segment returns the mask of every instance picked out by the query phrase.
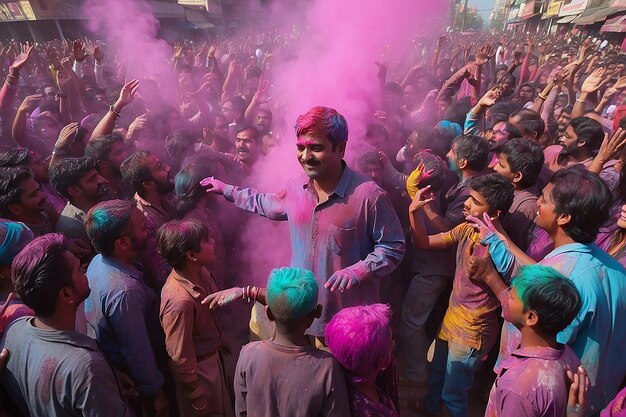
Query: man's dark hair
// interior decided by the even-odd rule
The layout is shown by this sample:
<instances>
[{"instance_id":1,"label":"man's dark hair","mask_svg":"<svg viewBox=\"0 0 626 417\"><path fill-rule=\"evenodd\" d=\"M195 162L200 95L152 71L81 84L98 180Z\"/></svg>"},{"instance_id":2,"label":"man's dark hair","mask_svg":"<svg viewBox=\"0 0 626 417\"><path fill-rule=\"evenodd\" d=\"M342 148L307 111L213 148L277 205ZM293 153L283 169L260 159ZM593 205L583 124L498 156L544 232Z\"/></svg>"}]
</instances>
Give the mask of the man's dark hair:
<instances>
[{"instance_id":1,"label":"man's dark hair","mask_svg":"<svg viewBox=\"0 0 626 417\"><path fill-rule=\"evenodd\" d=\"M132 201L124 200L107 200L96 205L89 210L85 224L85 228L91 242L96 251L104 256L108 256L112 254L116 240L130 232L130 216L135 206Z\"/></svg>"},{"instance_id":2,"label":"man's dark hair","mask_svg":"<svg viewBox=\"0 0 626 417\"><path fill-rule=\"evenodd\" d=\"M455 151L458 159L467 159L467 168L477 172L481 172L488 166L489 158L489 144L485 139L479 136L471 135L460 135L453 140L452 145L457 147Z\"/></svg>"},{"instance_id":3,"label":"man's dark hair","mask_svg":"<svg viewBox=\"0 0 626 417\"><path fill-rule=\"evenodd\" d=\"M134 153L124 160L120 166L120 171L122 175L123 179L126 184L130 184L134 191L141 196L143 195L145 190L143 184L144 182L153 180L151 170L148 164L148 160L151 155L150 151L139 151Z\"/></svg>"},{"instance_id":4,"label":"man's dark hair","mask_svg":"<svg viewBox=\"0 0 626 417\"><path fill-rule=\"evenodd\" d=\"M570 215L571 219L563 228L566 234L577 242L586 244L591 243L595 240L601 226L609 220L609 211L613 200L609 188L597 174L589 172L586 168L580 165L576 165L556 172L550 181L554 186L551 193L551 198L555 205L555 212L559 215Z\"/></svg>"},{"instance_id":5,"label":"man's dark hair","mask_svg":"<svg viewBox=\"0 0 626 417\"><path fill-rule=\"evenodd\" d=\"M81 158L66 158L61 160L51 169L49 174L51 183L57 192L66 198L70 199L70 195L68 191L69 186L78 186L82 177L96 167L94 160L88 157L83 157Z\"/></svg>"},{"instance_id":6,"label":"man's dark hair","mask_svg":"<svg viewBox=\"0 0 626 417\"><path fill-rule=\"evenodd\" d=\"M492 126L499 122L508 121L509 116L523 107L521 104L513 101L503 101L495 104L490 108L490 117L492 121Z\"/></svg>"},{"instance_id":7,"label":"man's dark hair","mask_svg":"<svg viewBox=\"0 0 626 417\"><path fill-rule=\"evenodd\" d=\"M512 173L521 173L522 177L517 184L519 188L524 189L534 185L543 166L545 156L543 150L536 142L523 138L514 138L495 148L494 151L498 154L503 155L506 159Z\"/></svg>"},{"instance_id":8,"label":"man's dark hair","mask_svg":"<svg viewBox=\"0 0 626 417\"><path fill-rule=\"evenodd\" d=\"M27 245L14 259L12 266L12 280L16 291L22 301L35 312L37 317L50 317L55 313L56 301L60 290L65 287L74 287L71 268L65 256L68 246L62 234L46 234L35 239Z\"/></svg>"},{"instance_id":9,"label":"man's dark hair","mask_svg":"<svg viewBox=\"0 0 626 417\"><path fill-rule=\"evenodd\" d=\"M185 264L187 251L200 252L200 243L208 237L208 229L203 223L194 219L190 220L172 220L162 225L157 232L157 241L158 251L167 263L175 269Z\"/></svg>"},{"instance_id":10,"label":"man's dark hair","mask_svg":"<svg viewBox=\"0 0 626 417\"><path fill-rule=\"evenodd\" d=\"M262 138L259 131L254 126L247 124L241 124L243 125L238 126L236 130L236 135L244 131L248 131L252 132L253 136L252 139L254 139L257 143L261 142Z\"/></svg>"},{"instance_id":11,"label":"man's dark hair","mask_svg":"<svg viewBox=\"0 0 626 417\"><path fill-rule=\"evenodd\" d=\"M469 184L470 188L482 196L486 201L489 207L489 213L499 209L502 214L507 213L513 203L514 193L514 186L510 180L501 174L493 173L479 176L472 178Z\"/></svg>"},{"instance_id":12,"label":"man's dark hair","mask_svg":"<svg viewBox=\"0 0 626 417\"><path fill-rule=\"evenodd\" d=\"M563 108L562 112L568 114L572 115L571 114L573 110L573 105L571 104L569 104Z\"/></svg>"},{"instance_id":13,"label":"man's dark hair","mask_svg":"<svg viewBox=\"0 0 626 417\"><path fill-rule=\"evenodd\" d=\"M518 116L520 118L519 127L520 132L525 136L529 135L533 132L536 132L536 137L537 141L543 134L545 129L545 124L540 114L530 109L522 109L512 113L510 117Z\"/></svg>"},{"instance_id":14,"label":"man's dark hair","mask_svg":"<svg viewBox=\"0 0 626 417\"><path fill-rule=\"evenodd\" d=\"M178 130L166 137L165 146L165 153L170 161L182 161L186 155L193 146L194 142L194 138L186 132Z\"/></svg>"},{"instance_id":15,"label":"man's dark hair","mask_svg":"<svg viewBox=\"0 0 626 417\"><path fill-rule=\"evenodd\" d=\"M241 97L237 96L234 96L224 101L224 104L229 103L233 104L233 111L238 112L243 114L247 108L247 104L245 100Z\"/></svg>"},{"instance_id":16,"label":"man's dark hair","mask_svg":"<svg viewBox=\"0 0 626 417\"><path fill-rule=\"evenodd\" d=\"M21 187L21 183L26 180L33 177L33 173L28 167L21 165L9 168L0 168L0 215L6 216L12 214L8 207L10 204L20 204L20 197L23 191Z\"/></svg>"},{"instance_id":17,"label":"man's dark hair","mask_svg":"<svg viewBox=\"0 0 626 417\"><path fill-rule=\"evenodd\" d=\"M389 133L387 129L383 126L381 124L373 123L367 125L366 134L366 138L370 138L374 136L383 136L385 137L385 141L388 141L389 137Z\"/></svg>"},{"instance_id":18,"label":"man's dark hair","mask_svg":"<svg viewBox=\"0 0 626 417\"><path fill-rule=\"evenodd\" d=\"M604 137L604 132L601 124L596 120L586 117L577 117L570 120L570 125L573 129L577 137L577 142L585 141L585 146L590 152L598 149Z\"/></svg>"},{"instance_id":19,"label":"man's dark hair","mask_svg":"<svg viewBox=\"0 0 626 417\"><path fill-rule=\"evenodd\" d=\"M115 143L123 143L123 137L118 133L111 133L113 134L102 135L90 140L87 144L85 148L85 156L92 158L95 161L107 161L110 152L112 147Z\"/></svg>"},{"instance_id":20,"label":"man's dark hair","mask_svg":"<svg viewBox=\"0 0 626 417\"><path fill-rule=\"evenodd\" d=\"M30 152L28 148L21 147L19 148L11 149L0 153L0 168L14 167L21 165L27 166L30 161Z\"/></svg>"}]
</instances>

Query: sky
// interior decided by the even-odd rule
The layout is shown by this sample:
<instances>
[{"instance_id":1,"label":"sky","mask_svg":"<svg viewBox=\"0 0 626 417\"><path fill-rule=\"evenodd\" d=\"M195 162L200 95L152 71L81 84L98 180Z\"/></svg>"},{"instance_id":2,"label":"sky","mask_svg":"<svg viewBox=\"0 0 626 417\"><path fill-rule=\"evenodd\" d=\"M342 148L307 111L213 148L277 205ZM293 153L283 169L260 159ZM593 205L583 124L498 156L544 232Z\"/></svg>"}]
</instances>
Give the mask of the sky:
<instances>
[{"instance_id":1,"label":"sky","mask_svg":"<svg viewBox=\"0 0 626 417\"><path fill-rule=\"evenodd\" d=\"M491 12L495 5L495 0L469 0L468 4L471 8L474 4L479 12L487 24Z\"/></svg>"}]
</instances>

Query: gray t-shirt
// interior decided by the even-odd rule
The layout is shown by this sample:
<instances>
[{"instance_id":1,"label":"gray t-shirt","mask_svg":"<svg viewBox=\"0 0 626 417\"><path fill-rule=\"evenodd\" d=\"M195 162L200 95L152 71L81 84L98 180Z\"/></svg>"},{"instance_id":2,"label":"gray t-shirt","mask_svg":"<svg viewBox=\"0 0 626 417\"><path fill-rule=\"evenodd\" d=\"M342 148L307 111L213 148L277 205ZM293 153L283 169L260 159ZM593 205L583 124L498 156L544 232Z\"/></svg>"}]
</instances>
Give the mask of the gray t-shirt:
<instances>
[{"instance_id":1,"label":"gray t-shirt","mask_svg":"<svg viewBox=\"0 0 626 417\"><path fill-rule=\"evenodd\" d=\"M11 353L5 369L0 374L0 382L25 416L100 416L131 417L132 413L122 399L112 368L98 348L94 340L78 333L69 331L44 330L33 326L34 317L23 317L13 322L6 330L0 344L0 349L7 348Z\"/></svg>"},{"instance_id":2,"label":"gray t-shirt","mask_svg":"<svg viewBox=\"0 0 626 417\"><path fill-rule=\"evenodd\" d=\"M234 384L236 407L235 405L236 416L264 417L287 416L309 417L328 416L350 416L345 379L341 367L329 353L312 347L296 347L280 345L268 340L248 344L242 348L236 368Z\"/></svg>"}]
</instances>

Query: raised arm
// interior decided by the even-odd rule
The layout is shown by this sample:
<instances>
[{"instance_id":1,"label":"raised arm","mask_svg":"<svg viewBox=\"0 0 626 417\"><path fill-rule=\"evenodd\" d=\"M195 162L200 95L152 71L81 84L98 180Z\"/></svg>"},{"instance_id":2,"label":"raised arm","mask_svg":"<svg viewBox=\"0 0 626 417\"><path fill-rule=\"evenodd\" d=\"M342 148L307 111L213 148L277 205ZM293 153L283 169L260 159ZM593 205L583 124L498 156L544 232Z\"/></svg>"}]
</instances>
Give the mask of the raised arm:
<instances>
[{"instance_id":1,"label":"raised arm","mask_svg":"<svg viewBox=\"0 0 626 417\"><path fill-rule=\"evenodd\" d=\"M115 127L116 120L120 115L120 113L124 107L132 102L139 87L139 80L132 80L124 85L120 92L120 95L118 99L114 104L110 106L109 110L94 129L91 135L90 140L103 135L110 134Z\"/></svg>"}]
</instances>

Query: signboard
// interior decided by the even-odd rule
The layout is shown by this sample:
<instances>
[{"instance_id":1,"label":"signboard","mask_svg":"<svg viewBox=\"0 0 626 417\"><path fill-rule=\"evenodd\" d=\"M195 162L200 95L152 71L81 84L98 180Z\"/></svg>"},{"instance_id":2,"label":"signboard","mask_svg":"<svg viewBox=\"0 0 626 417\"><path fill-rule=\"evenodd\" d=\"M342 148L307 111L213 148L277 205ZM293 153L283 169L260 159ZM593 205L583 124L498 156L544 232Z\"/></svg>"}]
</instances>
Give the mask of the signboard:
<instances>
[{"instance_id":1,"label":"signboard","mask_svg":"<svg viewBox=\"0 0 626 417\"><path fill-rule=\"evenodd\" d=\"M511 20L516 18L517 16L518 18L519 10L518 8L514 8L509 11L508 19L506 20Z\"/></svg>"},{"instance_id":2,"label":"signboard","mask_svg":"<svg viewBox=\"0 0 626 417\"><path fill-rule=\"evenodd\" d=\"M221 0L178 0L178 4L186 6L199 6L205 8L209 16L214 18L217 17L221 18L223 14L222 8L222 4Z\"/></svg>"},{"instance_id":3,"label":"signboard","mask_svg":"<svg viewBox=\"0 0 626 417\"><path fill-rule=\"evenodd\" d=\"M559 14L563 1L552 1L548 7L548 8L545 14L547 18L548 17L556 16Z\"/></svg>"},{"instance_id":4,"label":"signboard","mask_svg":"<svg viewBox=\"0 0 626 417\"><path fill-rule=\"evenodd\" d=\"M531 0L533 1L527 1L526 3L521 10L519 17L523 17L530 16L534 14L535 4L535 0Z\"/></svg>"},{"instance_id":5,"label":"signboard","mask_svg":"<svg viewBox=\"0 0 626 417\"><path fill-rule=\"evenodd\" d=\"M0 21L6 21L4 22L15 21L34 20L35 16L31 7L28 1L16 1L18 2L0 3Z\"/></svg>"},{"instance_id":6,"label":"signboard","mask_svg":"<svg viewBox=\"0 0 626 417\"><path fill-rule=\"evenodd\" d=\"M579 14L583 12L587 6L588 0L572 0L569 2L564 2L561 7L559 14L559 16L567 16L572 15Z\"/></svg>"}]
</instances>

